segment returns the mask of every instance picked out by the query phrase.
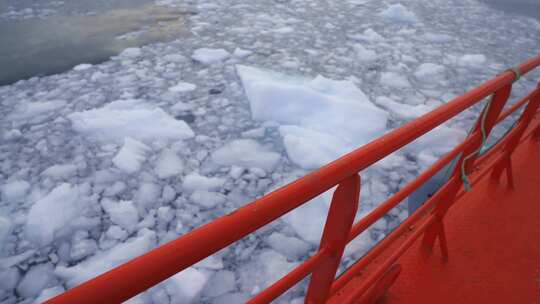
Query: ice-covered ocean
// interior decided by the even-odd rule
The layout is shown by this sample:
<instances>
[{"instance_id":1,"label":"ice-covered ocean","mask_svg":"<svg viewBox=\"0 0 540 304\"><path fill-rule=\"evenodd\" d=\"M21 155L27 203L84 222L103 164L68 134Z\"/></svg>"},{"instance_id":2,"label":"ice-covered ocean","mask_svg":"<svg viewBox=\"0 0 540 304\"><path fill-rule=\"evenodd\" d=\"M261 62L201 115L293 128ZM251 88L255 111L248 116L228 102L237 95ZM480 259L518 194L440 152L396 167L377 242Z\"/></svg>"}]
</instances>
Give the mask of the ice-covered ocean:
<instances>
[{"instance_id":1,"label":"ice-covered ocean","mask_svg":"<svg viewBox=\"0 0 540 304\"><path fill-rule=\"evenodd\" d=\"M187 22L191 34L181 39L126 50L102 64L79 64L66 73L20 81L0 89L0 303L38 303L231 211L315 169L426 112L537 53L540 48L540 22L499 12L476 0L433 0L403 1L356 0L334 1L298 0L211 1L159 0L157 4L197 11ZM331 190L279 220L129 301L133 303L242 303L316 251L331 196ZM482 105L478 105L363 172L359 218L464 139ZM351 264L408 215L405 202L348 246L342 269ZM537 71L515 83L513 96L520 96L536 85L540 75ZM276 301L280 303L301 303L306 281Z\"/></svg>"}]
</instances>

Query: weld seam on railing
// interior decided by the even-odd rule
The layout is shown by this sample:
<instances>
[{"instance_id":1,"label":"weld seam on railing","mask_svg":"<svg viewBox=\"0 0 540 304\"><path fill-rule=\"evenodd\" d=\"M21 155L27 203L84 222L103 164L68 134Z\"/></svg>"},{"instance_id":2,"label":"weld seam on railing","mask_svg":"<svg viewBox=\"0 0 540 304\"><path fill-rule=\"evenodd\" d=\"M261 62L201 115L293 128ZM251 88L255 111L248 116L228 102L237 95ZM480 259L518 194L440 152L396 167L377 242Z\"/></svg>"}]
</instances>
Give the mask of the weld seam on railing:
<instances>
[{"instance_id":1,"label":"weld seam on railing","mask_svg":"<svg viewBox=\"0 0 540 304\"><path fill-rule=\"evenodd\" d=\"M311 273L312 273L319 263L329 255L329 251L325 248L320 250L314 255L309 258L286 275L264 290L254 297L250 299L247 303L250 304L269 303L276 299Z\"/></svg>"}]
</instances>

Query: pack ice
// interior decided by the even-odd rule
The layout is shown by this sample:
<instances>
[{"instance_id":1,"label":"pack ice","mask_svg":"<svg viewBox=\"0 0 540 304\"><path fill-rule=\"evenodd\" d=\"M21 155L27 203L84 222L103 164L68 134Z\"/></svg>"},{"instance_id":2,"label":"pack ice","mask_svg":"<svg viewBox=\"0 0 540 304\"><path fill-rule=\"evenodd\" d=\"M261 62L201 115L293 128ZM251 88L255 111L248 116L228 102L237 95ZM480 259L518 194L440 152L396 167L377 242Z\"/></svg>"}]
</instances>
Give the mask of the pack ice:
<instances>
[{"instance_id":1,"label":"pack ice","mask_svg":"<svg viewBox=\"0 0 540 304\"><path fill-rule=\"evenodd\" d=\"M286 75L253 67L238 65L237 69L250 104L253 119L260 121L271 121L280 124L279 131L283 139L287 154L292 161L304 169L312 169L317 168L362 145L379 136L385 131L388 117L387 112L375 106L361 90L350 80L334 80L319 76L312 79Z\"/></svg>"}]
</instances>

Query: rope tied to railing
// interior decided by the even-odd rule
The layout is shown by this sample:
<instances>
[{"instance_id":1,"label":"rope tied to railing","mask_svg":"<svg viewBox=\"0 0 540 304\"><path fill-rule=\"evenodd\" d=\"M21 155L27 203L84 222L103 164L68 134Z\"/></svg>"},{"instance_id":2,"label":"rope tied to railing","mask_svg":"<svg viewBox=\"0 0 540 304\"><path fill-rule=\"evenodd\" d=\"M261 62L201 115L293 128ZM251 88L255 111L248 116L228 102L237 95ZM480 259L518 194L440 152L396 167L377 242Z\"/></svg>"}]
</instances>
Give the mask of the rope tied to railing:
<instances>
[{"instance_id":1,"label":"rope tied to railing","mask_svg":"<svg viewBox=\"0 0 540 304\"><path fill-rule=\"evenodd\" d=\"M487 104L482 114L481 122L480 127L482 138L482 142L478 149L468 155L464 157L463 161L461 163L461 178L463 182L466 193L472 190L472 186L466 171L465 167L468 160L474 156L480 153L484 148L487 142L487 133L485 128L485 124L486 118L490 108L492 99ZM512 72L515 76L513 82L517 81L521 78L522 74L520 68L516 66L517 67L511 67L504 72Z\"/></svg>"},{"instance_id":2,"label":"rope tied to railing","mask_svg":"<svg viewBox=\"0 0 540 304\"><path fill-rule=\"evenodd\" d=\"M514 82L518 81L521 77L522 76L522 72L520 71L519 67L515 66L517 67L512 67L507 70L508 71L513 72L515 76L515 79L512 81Z\"/></svg>"},{"instance_id":3,"label":"rope tied to railing","mask_svg":"<svg viewBox=\"0 0 540 304\"><path fill-rule=\"evenodd\" d=\"M482 142L479 148L465 157L461 163L461 178L463 182L465 190L468 192L472 190L472 186L471 184L465 168L466 162L472 157L480 153L486 144L487 142L487 133L485 127L485 121L491 105L491 99L487 104L482 114L481 122L480 127L482 138Z\"/></svg>"}]
</instances>

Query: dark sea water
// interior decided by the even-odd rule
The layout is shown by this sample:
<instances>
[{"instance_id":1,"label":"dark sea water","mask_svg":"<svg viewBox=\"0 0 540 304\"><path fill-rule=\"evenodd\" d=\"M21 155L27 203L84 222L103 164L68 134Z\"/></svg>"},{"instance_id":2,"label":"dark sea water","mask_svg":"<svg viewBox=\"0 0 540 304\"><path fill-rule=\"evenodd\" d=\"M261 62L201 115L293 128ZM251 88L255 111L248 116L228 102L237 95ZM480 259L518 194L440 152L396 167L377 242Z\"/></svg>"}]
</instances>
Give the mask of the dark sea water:
<instances>
[{"instance_id":1,"label":"dark sea water","mask_svg":"<svg viewBox=\"0 0 540 304\"><path fill-rule=\"evenodd\" d=\"M540 20L540 0L481 0L484 2L500 10L518 15L536 18L536 19Z\"/></svg>"},{"instance_id":2,"label":"dark sea water","mask_svg":"<svg viewBox=\"0 0 540 304\"><path fill-rule=\"evenodd\" d=\"M100 0L84 1L80 0L62 1L54 1L0 0L0 85L4 85L32 77L59 73L70 69L79 63L97 63L102 62L119 53L126 48L140 46L151 43L176 39L185 33L185 14L175 9L157 6L150 0Z\"/></svg>"}]
</instances>

